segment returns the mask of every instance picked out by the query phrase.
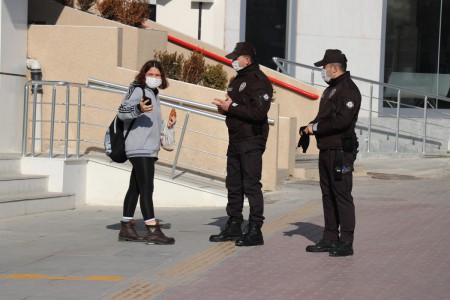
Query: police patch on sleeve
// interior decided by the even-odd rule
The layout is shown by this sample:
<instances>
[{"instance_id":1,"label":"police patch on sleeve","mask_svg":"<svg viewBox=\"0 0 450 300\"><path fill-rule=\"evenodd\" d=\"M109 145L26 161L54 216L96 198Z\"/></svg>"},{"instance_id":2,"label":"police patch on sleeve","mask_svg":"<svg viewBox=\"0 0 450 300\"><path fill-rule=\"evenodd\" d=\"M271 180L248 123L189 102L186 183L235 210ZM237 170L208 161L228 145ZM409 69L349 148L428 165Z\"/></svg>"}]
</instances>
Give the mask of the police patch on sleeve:
<instances>
[{"instance_id":1,"label":"police patch on sleeve","mask_svg":"<svg viewBox=\"0 0 450 300\"><path fill-rule=\"evenodd\" d=\"M239 89L239 93L240 92L245 89L246 85L246 82L244 82L240 85Z\"/></svg>"},{"instance_id":2,"label":"police patch on sleeve","mask_svg":"<svg viewBox=\"0 0 450 300\"><path fill-rule=\"evenodd\" d=\"M269 96L267 93L263 95L264 100L268 101L270 97Z\"/></svg>"},{"instance_id":3,"label":"police patch on sleeve","mask_svg":"<svg viewBox=\"0 0 450 300\"><path fill-rule=\"evenodd\" d=\"M348 101L346 104L347 108L351 109L355 106L354 105L353 101Z\"/></svg>"}]
</instances>

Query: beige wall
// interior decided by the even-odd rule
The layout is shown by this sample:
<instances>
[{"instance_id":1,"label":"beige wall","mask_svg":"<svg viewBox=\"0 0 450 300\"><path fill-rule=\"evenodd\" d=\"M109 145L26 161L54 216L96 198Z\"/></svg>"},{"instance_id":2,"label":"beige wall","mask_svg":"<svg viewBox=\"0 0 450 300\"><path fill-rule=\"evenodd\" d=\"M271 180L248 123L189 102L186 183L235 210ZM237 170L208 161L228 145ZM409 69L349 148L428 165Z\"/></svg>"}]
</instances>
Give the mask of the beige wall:
<instances>
[{"instance_id":1,"label":"beige wall","mask_svg":"<svg viewBox=\"0 0 450 300\"><path fill-rule=\"evenodd\" d=\"M106 27L111 27L120 28L119 44L118 61L116 66L133 70L137 70L147 61L152 58L155 52L165 50L167 42L167 33L164 31L152 30L150 29L146 30L133 27L114 21L105 19L89 13L83 12L79 10L64 6L49 0L29 0L29 19L41 22L45 22L50 25L83 26ZM89 41L80 37L79 41ZM104 47L105 52L110 49ZM101 42L101 38L100 40L96 42Z\"/></svg>"}]
</instances>

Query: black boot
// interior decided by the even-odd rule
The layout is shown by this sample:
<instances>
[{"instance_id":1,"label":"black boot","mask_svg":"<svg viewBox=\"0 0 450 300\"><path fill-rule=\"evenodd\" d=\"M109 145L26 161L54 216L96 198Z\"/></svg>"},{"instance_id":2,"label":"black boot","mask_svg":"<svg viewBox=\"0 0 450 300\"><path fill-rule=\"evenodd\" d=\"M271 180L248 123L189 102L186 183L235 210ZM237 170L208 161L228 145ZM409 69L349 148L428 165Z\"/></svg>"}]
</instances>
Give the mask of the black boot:
<instances>
[{"instance_id":1,"label":"black boot","mask_svg":"<svg viewBox=\"0 0 450 300\"><path fill-rule=\"evenodd\" d=\"M229 219L226 224L225 228L217 235L211 235L209 239L210 242L218 242L231 241L235 241L241 238L242 234L241 223L233 220Z\"/></svg>"},{"instance_id":2,"label":"black boot","mask_svg":"<svg viewBox=\"0 0 450 300\"><path fill-rule=\"evenodd\" d=\"M339 257L344 256L349 256L354 254L352 246L352 242L346 242L340 241L339 244L338 248L334 249L335 250L330 251L329 256Z\"/></svg>"},{"instance_id":3,"label":"black boot","mask_svg":"<svg viewBox=\"0 0 450 300\"><path fill-rule=\"evenodd\" d=\"M264 245L264 243L263 236L261 231L261 227L262 226L257 223L253 222L250 221L247 228L247 232L244 234L242 238L236 241L235 245L238 246L251 246Z\"/></svg>"},{"instance_id":4,"label":"black boot","mask_svg":"<svg viewBox=\"0 0 450 300\"><path fill-rule=\"evenodd\" d=\"M338 248L338 243L340 243L336 240L327 240L323 239L316 244L314 245L309 245L306 247L306 251L309 252L329 252Z\"/></svg>"},{"instance_id":5,"label":"black boot","mask_svg":"<svg viewBox=\"0 0 450 300\"><path fill-rule=\"evenodd\" d=\"M139 236L135 229L135 221L133 220L128 221L130 222L125 222L121 221L121 228L119 234L118 240L121 241L126 241L143 242L145 241L143 237Z\"/></svg>"}]
</instances>

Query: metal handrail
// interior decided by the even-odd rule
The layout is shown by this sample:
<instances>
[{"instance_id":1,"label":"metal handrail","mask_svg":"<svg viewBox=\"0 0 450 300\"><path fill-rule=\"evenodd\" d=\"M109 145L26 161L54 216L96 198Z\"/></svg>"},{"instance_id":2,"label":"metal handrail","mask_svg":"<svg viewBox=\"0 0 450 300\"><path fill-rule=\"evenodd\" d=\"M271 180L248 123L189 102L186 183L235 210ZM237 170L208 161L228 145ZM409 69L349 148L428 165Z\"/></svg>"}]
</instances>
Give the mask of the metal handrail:
<instances>
[{"instance_id":1,"label":"metal handrail","mask_svg":"<svg viewBox=\"0 0 450 300\"><path fill-rule=\"evenodd\" d=\"M434 98L441 101L450 102L449 98L430 93L415 90L387 83L378 82L373 80L363 78L351 75L352 79L370 84L369 99L369 119L367 129L368 136L367 139L367 152L370 152L371 147L372 123L372 114L378 111L374 111L372 106L374 97L373 92L373 86L375 85L386 88L397 90L397 100L391 102L396 103L396 112L394 116L396 118L395 141L395 152L398 153L398 144L400 128L400 119L409 119L400 116L401 93L404 92L415 94L424 98L424 104L423 108L419 107L413 107L423 109L422 123L423 123L422 149L422 153L426 154L427 132L427 125L435 125L443 127L442 125L434 124L428 122L428 112L429 98ZM285 67L285 64L292 65L311 70L310 84L314 86L314 71L320 72L321 68L316 67L276 57L273 57L273 61L277 66L279 71L283 72L285 74L289 75L289 73ZM448 117L450 114L445 112L437 111L439 113ZM411 132L410 132L412 134L416 134Z\"/></svg>"},{"instance_id":2,"label":"metal handrail","mask_svg":"<svg viewBox=\"0 0 450 300\"><path fill-rule=\"evenodd\" d=\"M208 111L213 113L216 117L217 108L216 106L204 104L189 100L170 96L166 95L160 93L159 95L160 99L178 103L186 106ZM128 87L124 85L117 84L104 81L92 78L88 78L88 87L90 88L97 89L105 91L117 92L122 93L121 91L127 91ZM269 125L274 125L275 121L272 119L268 119ZM221 119L226 119L221 116L220 115Z\"/></svg>"},{"instance_id":3,"label":"metal handrail","mask_svg":"<svg viewBox=\"0 0 450 300\"><path fill-rule=\"evenodd\" d=\"M51 104L51 117L50 121L37 120L36 114L38 101L37 100L37 93L33 93L33 101L31 125L31 157L35 157L35 141L43 138L36 138L36 122L50 122L50 139L49 157L53 159L53 148L55 127L55 123L64 123L64 139L58 141L64 141L64 158L68 159L68 142L75 140L69 138L69 124L76 123L69 120L70 106L76 105L70 103L70 88L74 88L78 89L78 97L76 106L78 110L77 114L76 153L76 159L80 159L81 128L81 124L89 124L81 122L81 108L84 107L81 89L90 89L108 92L123 94L127 93L128 87L110 82L89 78L87 84L59 81L29 80L24 86L24 107L22 153L23 157L27 156L28 130L28 120L30 100L30 86L33 86L35 91L38 91L37 86L48 86L52 88L52 101L44 104ZM160 94L160 104L166 106L178 109L186 112L184 123L182 127L180 136L172 165L171 175L171 179L174 179L174 174L178 164L191 167L198 170L209 171L200 167L190 165L178 162L187 128L190 113L221 121L225 121L225 117L217 113L217 109L215 106L207 105L188 100ZM65 120L62 122L55 120L56 105L65 105ZM65 99L64 103L56 103L56 87L65 87ZM269 124L273 125L276 122L270 118ZM107 109L97 106L92 108L101 109ZM219 138L209 134L210 138ZM219 173L211 171L211 173L217 174ZM205 155L210 152L204 151ZM201 151L193 148L188 148L195 150ZM41 105L45 102L39 102ZM218 175L226 175L222 173Z\"/></svg>"}]
</instances>

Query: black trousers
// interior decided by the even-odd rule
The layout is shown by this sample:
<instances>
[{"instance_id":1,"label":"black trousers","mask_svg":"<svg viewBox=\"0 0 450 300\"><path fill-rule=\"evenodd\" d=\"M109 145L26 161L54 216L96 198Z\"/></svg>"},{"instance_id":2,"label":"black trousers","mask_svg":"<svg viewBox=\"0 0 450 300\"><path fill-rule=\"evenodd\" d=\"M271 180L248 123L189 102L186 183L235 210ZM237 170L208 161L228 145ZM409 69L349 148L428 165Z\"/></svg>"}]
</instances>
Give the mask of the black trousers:
<instances>
[{"instance_id":1,"label":"black trousers","mask_svg":"<svg viewBox=\"0 0 450 300\"><path fill-rule=\"evenodd\" d=\"M332 240L339 240L348 242L352 242L354 237L355 221L355 209L352 194L352 173L354 169L354 162L356 158L356 153L347 153L340 150L321 150L319 156L319 163L320 185L322 192L322 198L324 215L325 227L323 235L323 239ZM342 162L342 180L336 180L334 175L335 161Z\"/></svg>"},{"instance_id":2,"label":"black trousers","mask_svg":"<svg viewBox=\"0 0 450 300\"><path fill-rule=\"evenodd\" d=\"M123 212L123 216L128 217L134 217L135 211L139 197L140 201L140 207L144 220L155 218L153 203L154 178L155 170L155 158L151 157L131 157L129 159L133 166L133 168L130 177L129 187L124 200Z\"/></svg>"},{"instance_id":3,"label":"black trousers","mask_svg":"<svg viewBox=\"0 0 450 300\"><path fill-rule=\"evenodd\" d=\"M244 194L248 199L250 207L249 221L257 223L262 226L264 218L264 204L261 181L262 167L262 158L265 148L265 142L258 144L246 144L230 145L228 149L226 187L228 191L228 201L226 209L228 215L231 219L243 223L242 209L243 211Z\"/></svg>"}]
</instances>

